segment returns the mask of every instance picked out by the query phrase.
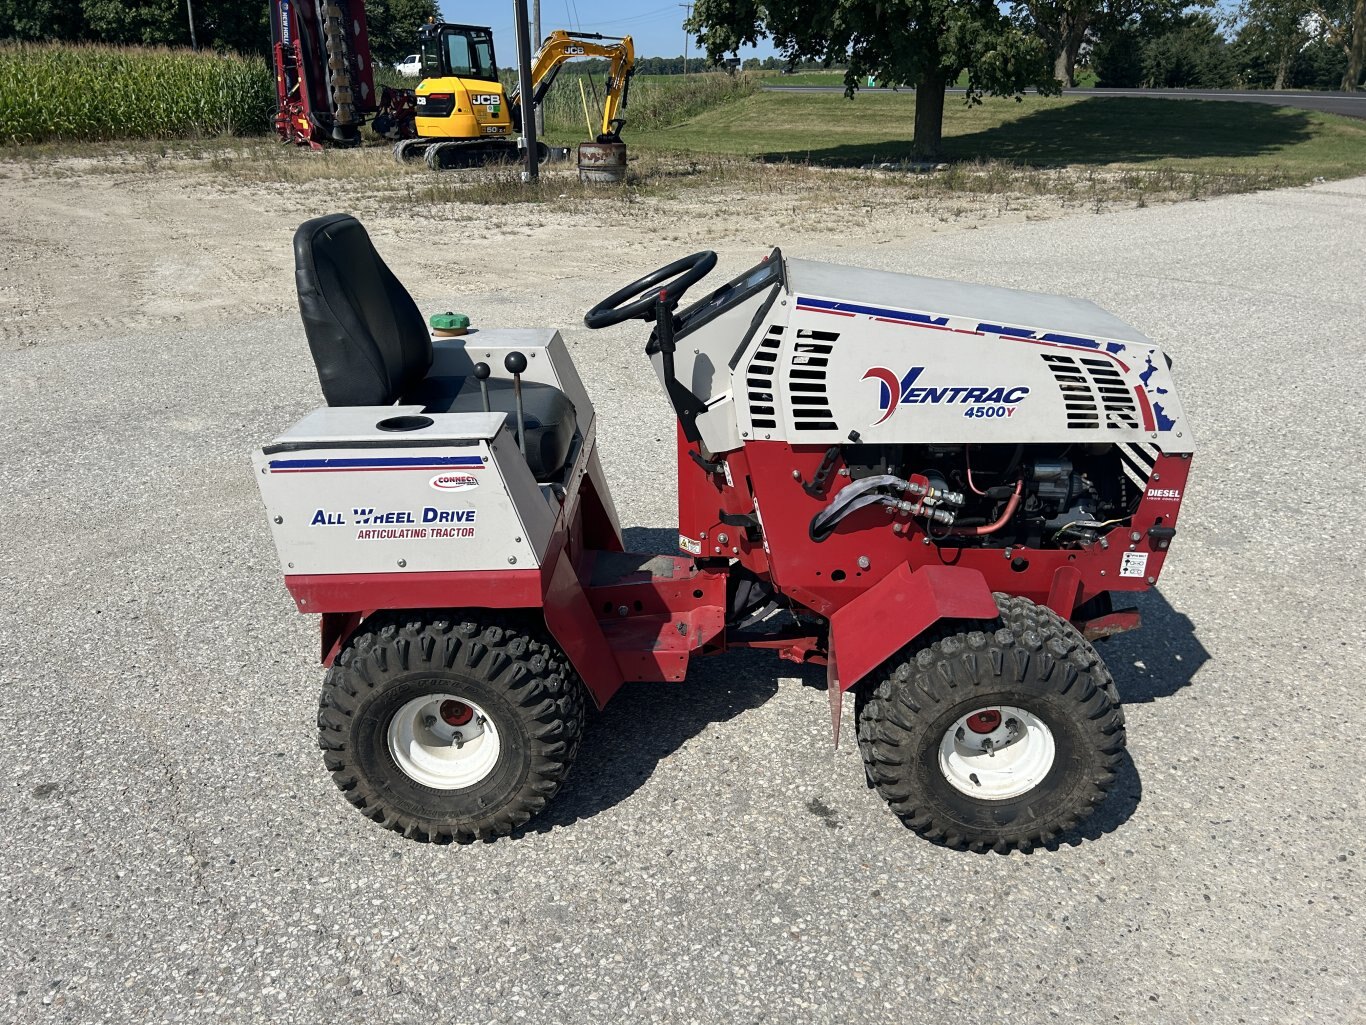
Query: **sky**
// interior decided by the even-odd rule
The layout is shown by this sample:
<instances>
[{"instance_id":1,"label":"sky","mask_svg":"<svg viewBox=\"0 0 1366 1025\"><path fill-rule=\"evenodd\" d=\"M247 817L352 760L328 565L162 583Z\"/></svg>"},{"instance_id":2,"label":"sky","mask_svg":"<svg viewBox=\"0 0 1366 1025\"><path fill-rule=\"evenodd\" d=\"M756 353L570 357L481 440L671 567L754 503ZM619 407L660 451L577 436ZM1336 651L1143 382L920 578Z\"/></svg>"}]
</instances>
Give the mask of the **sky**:
<instances>
[{"instance_id":1,"label":"sky","mask_svg":"<svg viewBox=\"0 0 1366 1025\"><path fill-rule=\"evenodd\" d=\"M667 3L662 0L636 0L630 3L619 0L541 0L542 31L547 34L557 28L614 35L632 35L637 56L681 56L684 52L684 33L682 25L687 13L680 2ZM500 54L515 55L513 0L499 0L481 5L443 0L440 7L446 20L459 23L489 25L494 30L495 44ZM741 57L773 55L775 51L770 43L759 48L742 50ZM689 56L698 56L696 41L691 40ZM502 63L513 63L503 56Z\"/></svg>"}]
</instances>

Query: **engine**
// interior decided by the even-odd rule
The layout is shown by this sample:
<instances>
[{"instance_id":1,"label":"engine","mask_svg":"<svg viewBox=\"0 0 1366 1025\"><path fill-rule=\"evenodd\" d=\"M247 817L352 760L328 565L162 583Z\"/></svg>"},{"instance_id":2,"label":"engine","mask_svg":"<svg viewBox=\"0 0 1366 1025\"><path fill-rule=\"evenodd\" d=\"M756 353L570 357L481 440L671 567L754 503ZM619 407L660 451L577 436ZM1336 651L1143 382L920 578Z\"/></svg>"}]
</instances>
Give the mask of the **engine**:
<instances>
[{"instance_id":1,"label":"engine","mask_svg":"<svg viewBox=\"0 0 1366 1025\"><path fill-rule=\"evenodd\" d=\"M875 504L887 506L895 519L892 530L904 533L913 519L939 545L969 547L1083 548L1132 516L1143 496L1147 469L1142 455L1117 444L1086 443L1067 445L849 445L827 453L830 463L843 462L837 473L851 481L813 521L811 535L819 542L856 509Z\"/></svg>"}]
</instances>

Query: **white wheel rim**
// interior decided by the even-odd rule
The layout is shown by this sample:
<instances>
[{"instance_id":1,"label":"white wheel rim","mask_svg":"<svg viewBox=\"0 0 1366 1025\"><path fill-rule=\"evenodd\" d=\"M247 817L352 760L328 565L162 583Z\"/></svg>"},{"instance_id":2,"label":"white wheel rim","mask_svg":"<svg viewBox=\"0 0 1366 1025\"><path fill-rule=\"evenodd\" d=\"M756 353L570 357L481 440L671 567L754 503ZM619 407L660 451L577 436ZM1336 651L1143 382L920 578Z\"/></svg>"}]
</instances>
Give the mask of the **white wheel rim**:
<instances>
[{"instance_id":1,"label":"white wheel rim","mask_svg":"<svg viewBox=\"0 0 1366 1025\"><path fill-rule=\"evenodd\" d=\"M1014 706L998 705L975 709L954 722L942 737L939 752L939 768L945 779L957 790L972 797L992 801L1007 800L1027 793L1046 777L1054 764L1056 747L1052 733L1042 719L1028 711Z\"/></svg>"},{"instance_id":2,"label":"white wheel rim","mask_svg":"<svg viewBox=\"0 0 1366 1025\"><path fill-rule=\"evenodd\" d=\"M426 695L407 702L395 714L388 727L388 748L396 764L411 779L432 789L453 790L470 787L488 776L497 763L501 748L499 735L491 719L481 707L459 696L443 693ZM448 711L458 711L457 721L469 709L469 721L456 725L443 717L443 705Z\"/></svg>"}]
</instances>

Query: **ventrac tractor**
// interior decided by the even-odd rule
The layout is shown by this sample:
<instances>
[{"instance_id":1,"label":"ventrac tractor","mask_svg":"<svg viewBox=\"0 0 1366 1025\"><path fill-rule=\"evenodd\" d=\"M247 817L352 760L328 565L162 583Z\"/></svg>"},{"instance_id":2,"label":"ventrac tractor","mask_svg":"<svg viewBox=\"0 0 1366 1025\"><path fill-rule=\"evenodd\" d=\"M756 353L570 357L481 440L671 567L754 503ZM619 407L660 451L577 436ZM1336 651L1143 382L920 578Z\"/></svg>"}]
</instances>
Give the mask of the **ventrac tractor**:
<instances>
[{"instance_id":1,"label":"ventrac tractor","mask_svg":"<svg viewBox=\"0 0 1366 1025\"><path fill-rule=\"evenodd\" d=\"M559 791L578 752L588 707L602 708L625 683L683 684L692 660L737 648L766 648L791 662L824 665L836 744L845 694L850 694L867 778L912 831L948 846L1001 851L1049 844L1091 813L1113 784L1126 740L1119 693L1091 642L1139 625L1121 599L1156 584L1174 538L1190 465L1191 435L1164 353L1140 332L1086 301L787 258L777 250L693 303L684 298L717 263L711 251L678 260L613 293L585 315L590 329L639 320L650 326L641 371L656 378L677 419L678 552L629 552L597 448L597 411L559 333L547 328L487 328L436 339L355 218L339 214L305 222L294 239L301 313L326 403L257 451L253 461L288 588L300 611L320 616L324 678L318 722L325 765L348 800L370 818L417 840L460 841L516 833Z\"/></svg>"}]
</instances>

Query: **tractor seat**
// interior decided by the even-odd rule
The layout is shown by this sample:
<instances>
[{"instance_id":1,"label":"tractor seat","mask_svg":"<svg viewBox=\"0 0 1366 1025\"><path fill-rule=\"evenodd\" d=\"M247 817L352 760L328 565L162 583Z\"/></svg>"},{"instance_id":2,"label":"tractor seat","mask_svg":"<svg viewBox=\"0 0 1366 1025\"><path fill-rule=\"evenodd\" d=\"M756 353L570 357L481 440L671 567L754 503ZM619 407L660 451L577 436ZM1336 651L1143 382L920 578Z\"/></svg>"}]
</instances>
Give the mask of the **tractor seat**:
<instances>
[{"instance_id":1,"label":"tractor seat","mask_svg":"<svg viewBox=\"0 0 1366 1025\"><path fill-rule=\"evenodd\" d=\"M294 234L296 279L301 315L325 400L329 406L385 406L400 401L423 404L428 412L472 412L484 409L477 382L472 378L427 378L433 364L433 348L428 328L410 295L379 256L361 223L351 215L335 214L307 220ZM538 481L557 479L563 472L577 426L572 402L554 387L523 381L523 404L528 466ZM488 381L491 410L515 413L511 381Z\"/></svg>"}]
</instances>

